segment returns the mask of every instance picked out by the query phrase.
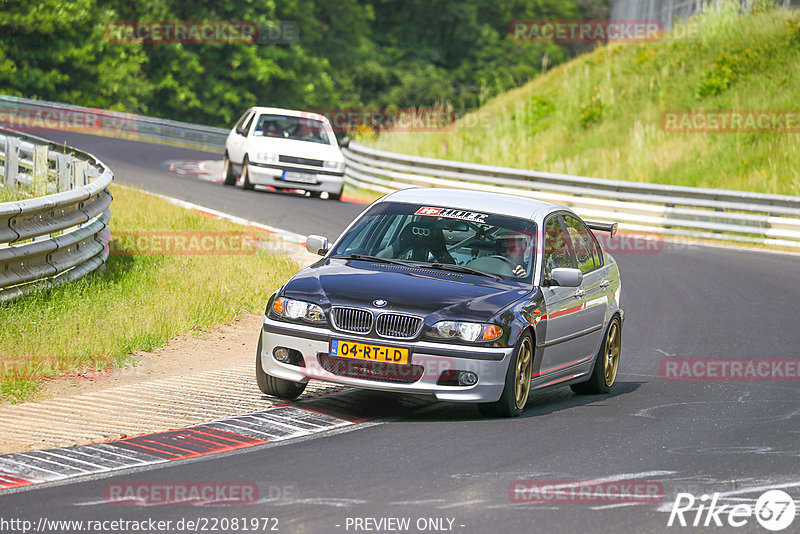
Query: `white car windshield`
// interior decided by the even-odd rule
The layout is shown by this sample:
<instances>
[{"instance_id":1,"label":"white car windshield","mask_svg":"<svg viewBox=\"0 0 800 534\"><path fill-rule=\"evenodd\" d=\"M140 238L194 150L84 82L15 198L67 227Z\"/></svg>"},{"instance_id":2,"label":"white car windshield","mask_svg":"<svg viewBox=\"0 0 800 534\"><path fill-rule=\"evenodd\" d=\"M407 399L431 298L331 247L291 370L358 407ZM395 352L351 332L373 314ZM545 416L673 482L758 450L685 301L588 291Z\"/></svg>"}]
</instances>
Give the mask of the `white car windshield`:
<instances>
[{"instance_id":1,"label":"white car windshield","mask_svg":"<svg viewBox=\"0 0 800 534\"><path fill-rule=\"evenodd\" d=\"M336 144L335 136L325 128L324 122L312 118L267 114L260 114L253 135L260 136L303 141L332 145Z\"/></svg>"},{"instance_id":2,"label":"white car windshield","mask_svg":"<svg viewBox=\"0 0 800 534\"><path fill-rule=\"evenodd\" d=\"M388 260L400 260L452 270L464 267L463 272L474 270L508 280L530 281L534 265L536 226L533 221L495 214L439 207L386 202L375 205L342 239L333 252L334 256L367 256Z\"/></svg>"}]
</instances>

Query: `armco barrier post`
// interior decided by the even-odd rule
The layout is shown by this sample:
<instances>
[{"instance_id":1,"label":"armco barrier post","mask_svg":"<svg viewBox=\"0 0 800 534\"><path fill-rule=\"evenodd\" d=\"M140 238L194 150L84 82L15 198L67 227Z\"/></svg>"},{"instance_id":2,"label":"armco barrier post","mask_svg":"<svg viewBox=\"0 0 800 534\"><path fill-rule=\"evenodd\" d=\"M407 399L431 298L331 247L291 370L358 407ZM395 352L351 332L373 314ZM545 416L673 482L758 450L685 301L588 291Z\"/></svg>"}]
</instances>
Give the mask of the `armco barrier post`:
<instances>
[{"instance_id":1,"label":"armco barrier post","mask_svg":"<svg viewBox=\"0 0 800 534\"><path fill-rule=\"evenodd\" d=\"M19 139L11 136L6 136L5 149L5 170L4 175L5 185L7 188L15 186L19 162Z\"/></svg>"},{"instance_id":2,"label":"armco barrier post","mask_svg":"<svg viewBox=\"0 0 800 534\"><path fill-rule=\"evenodd\" d=\"M84 170L83 177L83 185L87 185L95 180L99 175L98 169L94 166L90 166Z\"/></svg>"},{"instance_id":3,"label":"armco barrier post","mask_svg":"<svg viewBox=\"0 0 800 534\"><path fill-rule=\"evenodd\" d=\"M35 145L33 151L32 158L33 168L32 176L33 180L32 184L35 189L40 186L44 187L48 180L48 146L44 145Z\"/></svg>"},{"instance_id":4,"label":"armco barrier post","mask_svg":"<svg viewBox=\"0 0 800 534\"><path fill-rule=\"evenodd\" d=\"M88 167L88 162L81 160L77 160L72 163L71 167L72 171L72 188L80 187L86 184L85 172Z\"/></svg>"},{"instance_id":5,"label":"armco barrier post","mask_svg":"<svg viewBox=\"0 0 800 534\"><path fill-rule=\"evenodd\" d=\"M56 154L57 170L57 176L58 192L66 191L71 189L70 170L72 160L72 156L69 154Z\"/></svg>"}]
</instances>

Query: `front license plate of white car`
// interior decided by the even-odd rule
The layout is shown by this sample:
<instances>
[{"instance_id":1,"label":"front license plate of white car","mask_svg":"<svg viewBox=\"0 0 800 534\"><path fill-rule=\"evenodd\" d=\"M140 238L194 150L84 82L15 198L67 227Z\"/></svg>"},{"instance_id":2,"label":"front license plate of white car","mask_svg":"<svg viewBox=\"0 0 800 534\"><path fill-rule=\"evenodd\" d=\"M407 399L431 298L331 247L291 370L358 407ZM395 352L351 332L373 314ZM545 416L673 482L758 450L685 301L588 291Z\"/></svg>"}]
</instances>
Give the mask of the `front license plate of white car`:
<instances>
[{"instance_id":1,"label":"front license plate of white car","mask_svg":"<svg viewBox=\"0 0 800 534\"><path fill-rule=\"evenodd\" d=\"M314 174L303 173L291 171L284 171L282 178L284 181L288 181L301 183L312 184L318 184L317 176Z\"/></svg>"},{"instance_id":2,"label":"front license plate of white car","mask_svg":"<svg viewBox=\"0 0 800 534\"><path fill-rule=\"evenodd\" d=\"M335 356L356 359L375 361L398 364L407 364L409 359L409 350L405 348L390 347L339 340L331 340L330 355Z\"/></svg>"}]
</instances>

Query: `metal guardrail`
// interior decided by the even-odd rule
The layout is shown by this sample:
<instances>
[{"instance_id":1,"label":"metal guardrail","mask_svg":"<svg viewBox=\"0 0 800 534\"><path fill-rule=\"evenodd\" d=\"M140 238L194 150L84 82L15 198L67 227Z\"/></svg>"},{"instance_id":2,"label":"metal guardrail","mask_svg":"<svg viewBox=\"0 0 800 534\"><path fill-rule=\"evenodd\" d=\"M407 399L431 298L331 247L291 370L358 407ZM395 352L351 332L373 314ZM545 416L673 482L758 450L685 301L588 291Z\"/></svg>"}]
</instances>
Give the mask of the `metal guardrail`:
<instances>
[{"instance_id":1,"label":"metal guardrail","mask_svg":"<svg viewBox=\"0 0 800 534\"><path fill-rule=\"evenodd\" d=\"M620 229L636 232L650 232L695 238L723 240L783 247L800 248L800 197L611 180L499 167L404 155L370 148L351 142L344 150L346 159L345 176L347 182L357 187L383 193L414 186L453 187L510 193L566 205L587 219L620 222Z\"/></svg>"},{"instance_id":2,"label":"metal guardrail","mask_svg":"<svg viewBox=\"0 0 800 534\"><path fill-rule=\"evenodd\" d=\"M454 187L503 192L540 199L568 206L587 219L618 222L622 230L698 238L760 244L776 247L800 248L800 197L611 180L483 165L404 155L373 149L354 142L343 150L346 158L345 179L350 185L381 193L414 186ZM68 120L76 114L98 133L118 133L163 141L192 143L222 152L228 130L167 120L56 103L31 100L0 95L0 119L34 127L37 121L57 120L66 116Z\"/></svg>"},{"instance_id":3,"label":"metal guardrail","mask_svg":"<svg viewBox=\"0 0 800 534\"><path fill-rule=\"evenodd\" d=\"M75 280L101 267L108 257L110 234L108 227L112 197L108 189L114 175L101 161L89 154L73 148L60 146L38 137L0 128L0 191L44 183L51 194L34 198L0 203L0 302L6 302L40 288L51 287Z\"/></svg>"},{"instance_id":4,"label":"metal guardrail","mask_svg":"<svg viewBox=\"0 0 800 534\"><path fill-rule=\"evenodd\" d=\"M38 129L63 129L88 132L97 131L104 134L113 134L156 141L180 142L216 151L223 147L229 130L225 129L133 114L16 97L4 95L0 95L0 123L10 128L28 131Z\"/></svg>"}]
</instances>

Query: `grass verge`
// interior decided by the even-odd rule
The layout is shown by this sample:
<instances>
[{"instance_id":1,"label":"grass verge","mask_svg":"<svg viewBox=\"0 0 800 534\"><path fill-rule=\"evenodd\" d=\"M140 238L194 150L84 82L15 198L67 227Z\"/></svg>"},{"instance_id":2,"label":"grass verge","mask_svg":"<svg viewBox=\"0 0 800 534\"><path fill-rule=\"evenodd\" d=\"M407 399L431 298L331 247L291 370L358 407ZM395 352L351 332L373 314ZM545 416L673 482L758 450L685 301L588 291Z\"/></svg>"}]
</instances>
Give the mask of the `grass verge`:
<instances>
[{"instance_id":1,"label":"grass verge","mask_svg":"<svg viewBox=\"0 0 800 534\"><path fill-rule=\"evenodd\" d=\"M343 193L343 197L347 199L363 203L371 203L385 195L385 193L381 193L365 189L346 183Z\"/></svg>"},{"instance_id":2,"label":"grass verge","mask_svg":"<svg viewBox=\"0 0 800 534\"><path fill-rule=\"evenodd\" d=\"M0 401L20 402L34 397L43 379L67 374L97 371L127 364L133 350L153 350L179 334L207 328L230 321L244 313L262 311L271 293L299 268L284 257L261 251L245 254L175 254L147 255L132 253L131 246L112 241L111 248L119 252L111 255L104 271L64 286L36 293L0 307ZM166 201L131 189L112 186L113 195L111 229L113 235L126 236L139 232L187 232L200 236L213 232L254 233L249 229L175 206Z\"/></svg>"},{"instance_id":3,"label":"grass verge","mask_svg":"<svg viewBox=\"0 0 800 534\"><path fill-rule=\"evenodd\" d=\"M432 132L391 132L382 134L372 146L401 153L479 163L622 180L800 195L800 134L774 131L739 133L670 133L662 125L663 113L672 110L776 110L797 113L800 82L800 10L763 10L744 16L738 14L738 2L725 0L721 6L680 25L658 42L608 44L552 70L524 86L494 98L482 108L462 118L449 130ZM751 5L765 6L763 1Z\"/></svg>"}]
</instances>

